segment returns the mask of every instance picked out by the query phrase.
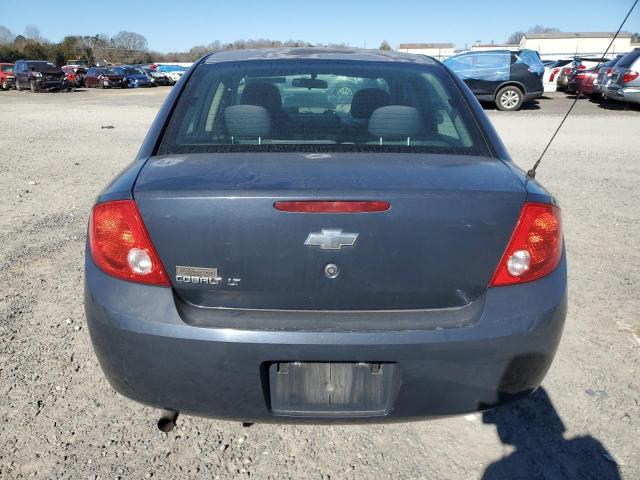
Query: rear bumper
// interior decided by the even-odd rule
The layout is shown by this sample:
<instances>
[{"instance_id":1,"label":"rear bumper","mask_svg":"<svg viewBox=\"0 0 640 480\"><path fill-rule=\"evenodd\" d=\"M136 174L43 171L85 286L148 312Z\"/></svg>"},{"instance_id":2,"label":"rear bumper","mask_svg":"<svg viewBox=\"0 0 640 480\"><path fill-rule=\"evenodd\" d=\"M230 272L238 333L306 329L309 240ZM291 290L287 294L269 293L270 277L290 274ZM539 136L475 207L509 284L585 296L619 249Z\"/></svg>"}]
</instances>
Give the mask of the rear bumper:
<instances>
[{"instance_id":1,"label":"rear bumper","mask_svg":"<svg viewBox=\"0 0 640 480\"><path fill-rule=\"evenodd\" d=\"M177 410L201 416L256 422L374 422L414 420L446 416L481 410L527 395L539 386L551 363L560 339L566 313L566 265L565 259L554 273L538 281L522 285L489 289L482 299L483 304L465 326L420 329L331 331L269 330L268 316L264 317L264 329L206 328L187 324L180 317L171 289L133 284L115 279L101 272L87 255L85 278L85 309L91 338L102 369L114 389L133 400L155 407ZM272 363L286 361L331 362L392 362L396 364L397 386L389 412L385 416L314 417L274 414L270 405L268 368ZM254 321L260 321L261 311L243 311L239 316L252 316ZM402 313L388 312L391 321Z\"/></svg>"},{"instance_id":2,"label":"rear bumper","mask_svg":"<svg viewBox=\"0 0 640 480\"><path fill-rule=\"evenodd\" d=\"M525 93L525 101L530 101L540 97L544 95L544 90L539 90L541 91L534 91Z\"/></svg>"},{"instance_id":3,"label":"rear bumper","mask_svg":"<svg viewBox=\"0 0 640 480\"><path fill-rule=\"evenodd\" d=\"M640 87L623 87L621 88L606 88L604 92L607 98L614 100L640 104Z\"/></svg>"}]
</instances>

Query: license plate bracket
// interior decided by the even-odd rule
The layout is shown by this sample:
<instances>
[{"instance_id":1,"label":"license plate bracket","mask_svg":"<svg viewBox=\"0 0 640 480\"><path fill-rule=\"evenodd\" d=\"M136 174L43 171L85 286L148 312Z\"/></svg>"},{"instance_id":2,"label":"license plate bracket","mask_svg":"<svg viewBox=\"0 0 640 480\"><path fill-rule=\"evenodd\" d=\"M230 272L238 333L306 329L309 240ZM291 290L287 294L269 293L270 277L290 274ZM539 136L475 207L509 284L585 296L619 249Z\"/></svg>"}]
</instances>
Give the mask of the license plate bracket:
<instances>
[{"instance_id":1,"label":"license plate bracket","mask_svg":"<svg viewBox=\"0 0 640 480\"><path fill-rule=\"evenodd\" d=\"M271 409L274 414L286 416L332 417L337 416L381 416L388 415L395 399L397 372L397 365L393 363L371 362L277 362L269 365L269 378Z\"/></svg>"}]
</instances>

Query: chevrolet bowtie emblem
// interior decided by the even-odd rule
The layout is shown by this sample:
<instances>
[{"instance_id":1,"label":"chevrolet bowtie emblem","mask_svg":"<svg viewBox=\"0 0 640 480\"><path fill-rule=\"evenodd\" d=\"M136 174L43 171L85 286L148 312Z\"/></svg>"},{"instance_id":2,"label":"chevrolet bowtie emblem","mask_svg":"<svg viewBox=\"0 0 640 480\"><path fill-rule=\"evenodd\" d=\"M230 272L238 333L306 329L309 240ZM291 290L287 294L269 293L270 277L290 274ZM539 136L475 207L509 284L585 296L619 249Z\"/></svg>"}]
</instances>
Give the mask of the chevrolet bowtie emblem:
<instances>
[{"instance_id":1,"label":"chevrolet bowtie emblem","mask_svg":"<svg viewBox=\"0 0 640 480\"><path fill-rule=\"evenodd\" d=\"M304 244L310 246L318 246L322 249L330 249L334 250L349 246L354 246L359 235L358 233L343 233L343 229L322 229L321 232L311 233L308 236Z\"/></svg>"}]
</instances>

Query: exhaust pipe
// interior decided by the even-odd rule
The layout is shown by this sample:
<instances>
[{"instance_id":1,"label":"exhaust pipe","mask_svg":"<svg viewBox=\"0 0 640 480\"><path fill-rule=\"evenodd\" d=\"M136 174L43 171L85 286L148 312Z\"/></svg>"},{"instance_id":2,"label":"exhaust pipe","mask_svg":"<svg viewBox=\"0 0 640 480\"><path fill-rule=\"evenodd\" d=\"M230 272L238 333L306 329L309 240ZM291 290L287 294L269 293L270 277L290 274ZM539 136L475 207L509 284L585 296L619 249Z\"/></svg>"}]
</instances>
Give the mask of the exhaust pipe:
<instances>
[{"instance_id":1,"label":"exhaust pipe","mask_svg":"<svg viewBox=\"0 0 640 480\"><path fill-rule=\"evenodd\" d=\"M159 430L165 433L171 432L175 427L179 412L172 410L162 410L161 415L157 423L157 426Z\"/></svg>"}]
</instances>

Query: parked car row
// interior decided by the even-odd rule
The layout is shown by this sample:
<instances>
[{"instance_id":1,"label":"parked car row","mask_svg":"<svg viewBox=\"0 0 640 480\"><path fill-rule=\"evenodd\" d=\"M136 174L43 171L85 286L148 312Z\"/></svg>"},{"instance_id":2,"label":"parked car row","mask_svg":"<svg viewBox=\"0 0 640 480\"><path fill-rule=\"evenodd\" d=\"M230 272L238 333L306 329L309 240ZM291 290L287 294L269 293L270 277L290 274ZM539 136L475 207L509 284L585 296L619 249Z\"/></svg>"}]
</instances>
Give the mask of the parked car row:
<instances>
[{"instance_id":1,"label":"parked car row","mask_svg":"<svg viewBox=\"0 0 640 480\"><path fill-rule=\"evenodd\" d=\"M562 65L558 63L566 60L560 60L556 64L546 67L545 78L545 91L563 91L575 94L630 103L640 104L640 47L626 54L616 56L612 59L575 57Z\"/></svg>"},{"instance_id":2,"label":"parked car row","mask_svg":"<svg viewBox=\"0 0 640 480\"><path fill-rule=\"evenodd\" d=\"M162 85L174 85L187 69L177 65L127 65L112 67L96 67L86 68L80 65L66 65L62 67L56 67L53 63L42 60L18 60L15 64L7 63L0 63L0 88L6 90L14 88L18 90L29 89L34 92L45 91L56 91L81 87L114 88L125 88L152 87Z\"/></svg>"}]
</instances>

